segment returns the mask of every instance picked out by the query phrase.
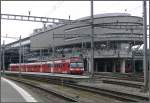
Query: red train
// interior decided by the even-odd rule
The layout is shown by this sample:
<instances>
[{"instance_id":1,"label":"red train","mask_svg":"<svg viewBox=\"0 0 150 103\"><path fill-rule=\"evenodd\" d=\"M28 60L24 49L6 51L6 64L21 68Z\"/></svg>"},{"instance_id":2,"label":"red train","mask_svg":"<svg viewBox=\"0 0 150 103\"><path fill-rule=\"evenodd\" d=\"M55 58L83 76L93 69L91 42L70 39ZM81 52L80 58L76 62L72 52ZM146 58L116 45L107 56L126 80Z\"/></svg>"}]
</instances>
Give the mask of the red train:
<instances>
[{"instance_id":1,"label":"red train","mask_svg":"<svg viewBox=\"0 0 150 103\"><path fill-rule=\"evenodd\" d=\"M44 62L26 63L16 64L10 64L9 70L12 71L30 72L40 72L55 73L62 73L77 74L83 74L84 70L84 66L83 62L80 58L76 57L72 57L74 58L66 59L56 60L52 61ZM20 67L21 69L18 68Z\"/></svg>"}]
</instances>

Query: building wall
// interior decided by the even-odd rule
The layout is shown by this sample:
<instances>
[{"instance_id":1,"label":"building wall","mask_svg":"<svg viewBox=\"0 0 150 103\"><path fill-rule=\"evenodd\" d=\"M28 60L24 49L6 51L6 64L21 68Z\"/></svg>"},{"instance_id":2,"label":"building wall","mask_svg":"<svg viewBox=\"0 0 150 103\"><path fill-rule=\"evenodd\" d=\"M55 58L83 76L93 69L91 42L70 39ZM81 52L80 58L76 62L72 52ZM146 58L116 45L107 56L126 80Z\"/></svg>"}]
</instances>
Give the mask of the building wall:
<instances>
[{"instance_id":1,"label":"building wall","mask_svg":"<svg viewBox=\"0 0 150 103\"><path fill-rule=\"evenodd\" d=\"M64 30L65 26L61 27L58 27L60 28L50 30L36 35L34 35L30 38L31 42L31 52L33 50L37 50L47 48L52 47L53 43L55 45L61 44L62 43L62 39L60 38L54 38L54 41L53 38L53 33L54 35L57 34L63 34L64 32Z\"/></svg>"},{"instance_id":2,"label":"building wall","mask_svg":"<svg viewBox=\"0 0 150 103\"><path fill-rule=\"evenodd\" d=\"M80 43L81 43L83 39L85 42L90 41L89 35L91 34L91 28L89 23L82 22L78 22L68 25L61 26L54 29L49 30L45 32L35 35L30 38L31 42L31 50L36 50L42 48L48 48L52 45L55 44L55 46L60 46L69 44ZM94 24L95 24L98 26L94 28L94 34L96 34L96 37L100 37L99 38L95 38L95 41L102 41L100 40L106 41L112 39L111 36L115 35L123 35L124 38L118 37L119 38L115 37L114 38L115 41L120 40L128 40L133 41L133 40L137 41L142 41L142 38L139 39L140 35L142 35L142 27L140 31L140 29L134 30L128 29L114 29L106 27L98 27L102 24L107 23L112 23L109 25L113 25L114 22L116 26L117 25L120 24L122 25L127 25L127 23L133 25L142 25L142 19L141 17L127 16L112 16L108 17L95 18L94 20ZM74 34L78 34L85 37L81 38L73 40L68 40L70 39L64 40L64 38L54 38L54 43L53 40L53 33L55 36L59 36L56 34L65 34L66 38L67 37ZM105 37L103 36L107 36L107 38ZM124 28L127 27L125 26L124 26ZM85 21L88 22L88 21L89 20ZM130 37L133 36L135 37ZM116 24L117 22L118 24ZM127 28L129 28L128 26Z\"/></svg>"},{"instance_id":3,"label":"building wall","mask_svg":"<svg viewBox=\"0 0 150 103\"><path fill-rule=\"evenodd\" d=\"M129 47L133 45L131 43L137 44L136 43L142 44L143 42L143 36L142 38L143 33L142 26L143 22L141 17L136 17L127 15L125 16L115 16L97 17L94 19L94 23L96 27L94 29L94 37L95 44L98 44L98 48L94 45L97 48L94 48L94 58L97 59L95 66L95 70L97 71L118 72L126 72L126 67L128 70L129 66L130 68L131 60L127 61L127 59L132 59L132 52L126 49L125 47ZM54 27L50 29L47 29L44 31L35 35L32 35L30 38L29 46L32 52L28 51L30 52L27 58L28 59L32 59L32 56L37 50L44 49L46 50L54 45L55 47L62 46L63 50L66 45L70 45L74 48L73 46L78 43L78 44L84 42L90 46L90 45L91 44L86 42L90 42L91 28L90 23L90 19L85 20L87 19L81 19L87 22L75 22L71 24L58 26L59 27ZM87 60L87 64L86 69L89 70L90 65L89 61L90 53L91 55L90 49L85 47L86 51L86 52L83 53L83 58ZM142 28L135 29L131 29L131 27L125 25L140 25L141 27ZM117 48L109 48L109 43L113 45L113 43L117 43ZM75 37L77 36L81 36L81 37L69 39L71 38L68 38L73 36ZM38 55L37 55L33 57L40 58L41 58L39 53ZM101 50L101 46L104 45L105 43L105 48ZM19 41L14 44L11 46L18 45ZM139 62L135 62L135 64L140 64L141 60L140 62L138 61ZM141 66L138 66L140 71ZM130 64L127 67L126 64ZM56 38L58 37L63 37L61 38ZM118 26L118 25L122 25L123 26ZM49 58L51 57L45 56ZM65 38L64 36L65 33ZM77 34L79 35L74 35Z\"/></svg>"}]
</instances>

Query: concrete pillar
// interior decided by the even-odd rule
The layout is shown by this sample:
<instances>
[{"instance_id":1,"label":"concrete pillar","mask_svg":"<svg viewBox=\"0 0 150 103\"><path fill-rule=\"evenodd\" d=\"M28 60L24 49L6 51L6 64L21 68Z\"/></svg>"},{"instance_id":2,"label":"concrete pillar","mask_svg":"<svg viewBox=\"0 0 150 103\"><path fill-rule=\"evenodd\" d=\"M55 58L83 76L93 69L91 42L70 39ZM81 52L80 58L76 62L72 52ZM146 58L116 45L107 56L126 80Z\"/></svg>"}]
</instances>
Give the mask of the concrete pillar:
<instances>
[{"instance_id":1,"label":"concrete pillar","mask_svg":"<svg viewBox=\"0 0 150 103\"><path fill-rule=\"evenodd\" d=\"M105 65L104 68L104 72L107 72L107 63L103 64Z\"/></svg>"},{"instance_id":2,"label":"concrete pillar","mask_svg":"<svg viewBox=\"0 0 150 103\"><path fill-rule=\"evenodd\" d=\"M95 72L98 72L98 62L96 62L96 68L95 66L96 70Z\"/></svg>"},{"instance_id":3,"label":"concrete pillar","mask_svg":"<svg viewBox=\"0 0 150 103\"><path fill-rule=\"evenodd\" d=\"M113 67L113 72L116 72L116 62L114 62Z\"/></svg>"},{"instance_id":4,"label":"concrete pillar","mask_svg":"<svg viewBox=\"0 0 150 103\"><path fill-rule=\"evenodd\" d=\"M132 66L133 70L133 74L134 73L136 72L135 67L135 60L133 58L133 68Z\"/></svg>"},{"instance_id":5,"label":"concrete pillar","mask_svg":"<svg viewBox=\"0 0 150 103\"><path fill-rule=\"evenodd\" d=\"M125 73L125 60L124 58L121 62L121 73Z\"/></svg>"},{"instance_id":6,"label":"concrete pillar","mask_svg":"<svg viewBox=\"0 0 150 103\"><path fill-rule=\"evenodd\" d=\"M90 74L92 70L90 69L92 69L91 66L91 62L89 58L88 59L88 71Z\"/></svg>"}]
</instances>

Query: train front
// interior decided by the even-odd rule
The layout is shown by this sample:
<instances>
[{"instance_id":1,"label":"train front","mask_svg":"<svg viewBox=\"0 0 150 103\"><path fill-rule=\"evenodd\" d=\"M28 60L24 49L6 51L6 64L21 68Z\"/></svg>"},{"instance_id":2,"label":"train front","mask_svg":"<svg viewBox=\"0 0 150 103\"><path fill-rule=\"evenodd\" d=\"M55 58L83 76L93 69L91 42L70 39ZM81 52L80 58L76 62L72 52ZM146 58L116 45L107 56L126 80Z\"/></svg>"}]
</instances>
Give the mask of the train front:
<instances>
[{"instance_id":1,"label":"train front","mask_svg":"<svg viewBox=\"0 0 150 103\"><path fill-rule=\"evenodd\" d=\"M73 74L80 74L80 75L84 73L84 65L83 61L78 58L75 58L71 60L70 63L70 73Z\"/></svg>"}]
</instances>

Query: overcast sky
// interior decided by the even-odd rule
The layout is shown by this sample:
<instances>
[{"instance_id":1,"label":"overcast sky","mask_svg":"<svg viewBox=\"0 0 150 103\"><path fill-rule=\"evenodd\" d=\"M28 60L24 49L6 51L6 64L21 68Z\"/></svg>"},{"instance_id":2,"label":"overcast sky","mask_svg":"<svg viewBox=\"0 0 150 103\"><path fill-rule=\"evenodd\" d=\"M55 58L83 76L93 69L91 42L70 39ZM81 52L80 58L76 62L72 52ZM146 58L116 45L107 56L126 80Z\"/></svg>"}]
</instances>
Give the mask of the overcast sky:
<instances>
[{"instance_id":1,"label":"overcast sky","mask_svg":"<svg viewBox=\"0 0 150 103\"><path fill-rule=\"evenodd\" d=\"M86 16L90 16L90 1L1 1L1 13L15 14L24 15L28 15L28 11L31 11L31 16L39 16L50 17L55 18L68 19L70 14L72 20L77 19ZM142 17L143 13L142 9L143 3L142 1L94 1L94 14L111 13L129 13L134 16L138 16ZM22 21L2 20L1 27L1 32L2 36L5 36L7 34L11 37L19 37L20 34L23 38L28 36L32 34L33 30L33 29L40 28L43 26L42 23L30 22ZM7 44L8 43L9 43L16 40L14 39L2 38L2 41L5 40ZM147 1L147 8L148 16L149 14L149 4ZM147 16L149 22L149 16L148 17Z\"/></svg>"}]
</instances>

